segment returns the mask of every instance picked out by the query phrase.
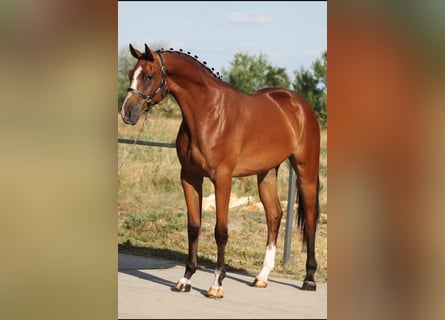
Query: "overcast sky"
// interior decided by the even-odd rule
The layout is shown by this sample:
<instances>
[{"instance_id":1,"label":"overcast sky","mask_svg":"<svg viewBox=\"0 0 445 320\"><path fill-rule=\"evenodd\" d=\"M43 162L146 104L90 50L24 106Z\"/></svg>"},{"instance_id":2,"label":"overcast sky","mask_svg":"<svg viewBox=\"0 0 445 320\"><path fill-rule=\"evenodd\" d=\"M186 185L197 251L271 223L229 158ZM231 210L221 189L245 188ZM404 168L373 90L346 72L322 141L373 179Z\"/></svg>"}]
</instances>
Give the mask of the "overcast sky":
<instances>
[{"instance_id":1,"label":"overcast sky","mask_svg":"<svg viewBox=\"0 0 445 320\"><path fill-rule=\"evenodd\" d=\"M122 2L118 2L118 49L128 48L129 42L142 50L145 42L149 45L163 41L176 50L181 48L199 56L199 60L206 61L208 66L220 72L223 67L228 69L235 53L245 52L251 55L262 53L266 55L269 62L276 67L284 67L293 79L293 71L302 67L306 68L327 49L327 2L323 1L282 1L238 2L221 1L197 2L156 1L140 2L136 1Z\"/></svg>"}]
</instances>

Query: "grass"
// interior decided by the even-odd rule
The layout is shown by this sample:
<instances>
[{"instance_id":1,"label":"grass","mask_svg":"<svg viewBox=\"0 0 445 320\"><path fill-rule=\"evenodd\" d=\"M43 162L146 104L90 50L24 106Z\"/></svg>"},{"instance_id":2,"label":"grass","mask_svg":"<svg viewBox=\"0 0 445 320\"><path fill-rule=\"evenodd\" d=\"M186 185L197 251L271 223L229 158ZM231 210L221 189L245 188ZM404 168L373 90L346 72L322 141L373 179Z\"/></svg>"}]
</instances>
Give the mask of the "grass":
<instances>
[{"instance_id":1,"label":"grass","mask_svg":"<svg viewBox=\"0 0 445 320\"><path fill-rule=\"evenodd\" d=\"M180 166L175 149L124 144L118 144L118 165L122 165L118 171L118 242L120 251L144 255L156 255L185 262L187 255L187 222L185 202L179 178ZM255 275L261 269L264 257L267 232L264 213L249 207L240 207L229 211L229 239L226 249L226 266L228 270L241 270ZM319 265L315 279L320 282L327 281L327 164L326 131L323 131L320 167L320 178L321 184L320 203L322 218L318 227L316 239L316 257ZM284 234L286 221L284 212L280 230L274 273L304 279L306 253L302 249L300 233L297 229L294 220L289 263L283 265ZM165 142L169 143L174 142L181 120L161 117L153 110L138 140ZM198 257L199 264L213 269L216 262L216 246L213 234L216 213L203 211L202 228L199 242ZM259 202L255 176L233 179L232 192L239 197L250 196ZM278 177L279 183L279 195L281 200L287 199L289 166L285 162L280 168ZM142 121L133 127L124 125L118 114L118 137L134 139L138 134L142 125ZM213 186L208 179L204 179L204 197L214 193ZM286 204L284 200L281 207L286 211Z\"/></svg>"}]
</instances>

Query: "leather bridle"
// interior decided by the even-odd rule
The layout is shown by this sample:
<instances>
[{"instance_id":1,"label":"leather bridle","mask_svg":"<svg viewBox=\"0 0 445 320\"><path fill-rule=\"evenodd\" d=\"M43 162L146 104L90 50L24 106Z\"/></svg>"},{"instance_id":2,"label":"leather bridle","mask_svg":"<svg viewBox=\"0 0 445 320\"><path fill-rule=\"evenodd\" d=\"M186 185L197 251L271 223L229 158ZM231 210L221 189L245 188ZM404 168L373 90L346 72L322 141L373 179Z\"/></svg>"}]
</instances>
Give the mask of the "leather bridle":
<instances>
[{"instance_id":1,"label":"leather bridle","mask_svg":"<svg viewBox=\"0 0 445 320\"><path fill-rule=\"evenodd\" d=\"M147 112L151 110L154 104L151 100L161 91L162 98L164 98L168 91L166 79L167 73L161 54L158 52L155 53L158 55L161 68L162 78L161 82L157 88L148 96L142 92L136 89L129 87L126 92L133 93L144 99L147 104L148 107Z\"/></svg>"}]
</instances>

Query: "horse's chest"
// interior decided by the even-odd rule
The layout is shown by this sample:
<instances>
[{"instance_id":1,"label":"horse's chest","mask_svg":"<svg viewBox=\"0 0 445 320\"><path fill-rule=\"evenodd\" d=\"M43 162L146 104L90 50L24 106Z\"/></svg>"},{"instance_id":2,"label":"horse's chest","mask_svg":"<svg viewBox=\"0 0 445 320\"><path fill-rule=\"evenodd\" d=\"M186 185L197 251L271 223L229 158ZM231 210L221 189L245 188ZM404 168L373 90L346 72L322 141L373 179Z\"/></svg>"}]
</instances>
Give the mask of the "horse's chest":
<instances>
[{"instance_id":1,"label":"horse's chest","mask_svg":"<svg viewBox=\"0 0 445 320\"><path fill-rule=\"evenodd\" d=\"M193 135L185 124L184 126L183 124L177 138L177 146L179 159L183 168L204 176L212 177L217 169L219 165L226 165L227 158L234 158L226 156L233 151L224 144L225 139L221 139L220 135L198 134Z\"/></svg>"},{"instance_id":2,"label":"horse's chest","mask_svg":"<svg viewBox=\"0 0 445 320\"><path fill-rule=\"evenodd\" d=\"M186 169L194 172L204 176L211 176L212 169L207 159L198 147L190 146L178 154L182 167Z\"/></svg>"},{"instance_id":3,"label":"horse's chest","mask_svg":"<svg viewBox=\"0 0 445 320\"><path fill-rule=\"evenodd\" d=\"M188 170L207 176L209 175L210 168L208 159L208 155L203 152L198 143L192 140L190 136L184 133L179 135L177 141L177 147L178 157L182 167Z\"/></svg>"}]
</instances>

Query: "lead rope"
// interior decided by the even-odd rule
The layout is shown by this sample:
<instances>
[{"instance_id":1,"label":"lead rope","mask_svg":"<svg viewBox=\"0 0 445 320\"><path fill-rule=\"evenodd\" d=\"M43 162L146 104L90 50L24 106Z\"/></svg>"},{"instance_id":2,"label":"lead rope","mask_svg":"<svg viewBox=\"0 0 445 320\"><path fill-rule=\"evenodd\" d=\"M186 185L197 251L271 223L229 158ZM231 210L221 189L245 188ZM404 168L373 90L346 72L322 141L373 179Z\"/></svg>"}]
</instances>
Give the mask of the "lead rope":
<instances>
[{"instance_id":1,"label":"lead rope","mask_svg":"<svg viewBox=\"0 0 445 320\"><path fill-rule=\"evenodd\" d=\"M134 149L135 146L139 138L145 127L146 121L148 117L148 111L147 113L146 111L144 120L138 134L135 139L134 141L123 160L121 162L119 166L118 165L118 170L120 170L126 162L129 157L129 156Z\"/></svg>"}]
</instances>

